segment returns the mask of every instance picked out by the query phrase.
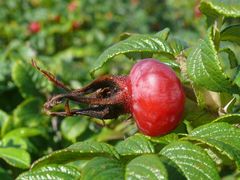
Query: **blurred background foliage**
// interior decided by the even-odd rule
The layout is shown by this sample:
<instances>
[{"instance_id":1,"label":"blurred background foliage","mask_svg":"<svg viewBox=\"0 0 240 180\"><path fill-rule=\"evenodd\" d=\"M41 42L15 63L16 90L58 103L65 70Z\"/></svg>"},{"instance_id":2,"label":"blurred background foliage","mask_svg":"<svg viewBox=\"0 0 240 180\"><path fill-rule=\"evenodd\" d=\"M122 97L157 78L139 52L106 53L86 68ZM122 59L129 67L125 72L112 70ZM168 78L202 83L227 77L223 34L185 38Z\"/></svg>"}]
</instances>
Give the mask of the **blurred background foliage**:
<instances>
[{"instance_id":1,"label":"blurred background foliage","mask_svg":"<svg viewBox=\"0 0 240 180\"><path fill-rule=\"evenodd\" d=\"M185 41L190 45L205 34L205 20L198 9L199 1L155 0L148 1L140 0L114 0L110 1L94 0L80 0L76 1L58 0L14 0L10 1L0 0L0 127L0 148L14 148L17 154L24 153L24 163L13 162L6 158L0 161L0 174L10 174L15 178L22 170L17 168L28 168L31 162L44 155L54 150L61 149L76 141L91 139L99 141L107 141L112 143L136 132L136 128L132 121L122 121L129 117L123 116L116 120L107 121L107 126L103 127L101 121L85 117L51 118L42 112L42 105L47 98L54 94L64 92L55 87L30 65L31 59L36 60L41 67L51 72L73 89L78 89L92 80L89 73L99 55L109 46L132 33L155 33L167 27L170 28L172 34ZM110 62L97 72L97 76L104 74L127 74L133 63L123 56L118 56L115 61Z\"/></svg>"}]
</instances>

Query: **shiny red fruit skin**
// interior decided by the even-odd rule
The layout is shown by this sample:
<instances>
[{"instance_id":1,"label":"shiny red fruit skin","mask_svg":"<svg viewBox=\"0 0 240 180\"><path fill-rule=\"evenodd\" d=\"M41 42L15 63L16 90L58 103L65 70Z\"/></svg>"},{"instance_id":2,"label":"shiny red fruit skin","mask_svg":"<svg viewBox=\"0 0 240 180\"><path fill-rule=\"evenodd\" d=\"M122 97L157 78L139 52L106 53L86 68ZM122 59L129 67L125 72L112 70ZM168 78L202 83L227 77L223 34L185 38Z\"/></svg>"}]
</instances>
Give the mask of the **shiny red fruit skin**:
<instances>
[{"instance_id":1,"label":"shiny red fruit skin","mask_svg":"<svg viewBox=\"0 0 240 180\"><path fill-rule=\"evenodd\" d=\"M41 30L41 26L39 22L31 22L28 27L29 31L32 33L37 33Z\"/></svg>"},{"instance_id":2,"label":"shiny red fruit skin","mask_svg":"<svg viewBox=\"0 0 240 180\"><path fill-rule=\"evenodd\" d=\"M185 95L180 81L172 69L166 65L156 60L152 59L144 59L135 64L132 69L129 75L128 84L129 93L131 97L130 110L135 120L140 131L145 134L151 136L157 136L165 134L176 128L180 121L184 110Z\"/></svg>"}]
</instances>

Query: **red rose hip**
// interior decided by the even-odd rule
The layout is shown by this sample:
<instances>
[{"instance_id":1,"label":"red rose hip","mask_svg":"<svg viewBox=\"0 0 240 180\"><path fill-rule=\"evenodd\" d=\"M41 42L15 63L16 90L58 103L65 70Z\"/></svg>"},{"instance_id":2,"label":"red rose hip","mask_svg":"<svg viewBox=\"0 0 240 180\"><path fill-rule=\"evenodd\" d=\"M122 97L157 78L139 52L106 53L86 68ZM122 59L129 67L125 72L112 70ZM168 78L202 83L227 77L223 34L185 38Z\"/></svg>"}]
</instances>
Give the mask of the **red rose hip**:
<instances>
[{"instance_id":1,"label":"red rose hip","mask_svg":"<svg viewBox=\"0 0 240 180\"><path fill-rule=\"evenodd\" d=\"M140 131L147 135L154 136L165 134L174 129L179 123L181 119L183 113L184 107L184 101L185 97L183 89L181 84L178 78L175 73L171 68L164 64L156 60L152 59L145 59L135 64L131 71L129 75L129 83L128 87L130 91L131 101L131 111Z\"/></svg>"},{"instance_id":2,"label":"red rose hip","mask_svg":"<svg viewBox=\"0 0 240 180\"><path fill-rule=\"evenodd\" d=\"M38 22L31 22L28 26L28 30L32 33L38 33L41 29L41 24Z\"/></svg>"},{"instance_id":3,"label":"red rose hip","mask_svg":"<svg viewBox=\"0 0 240 180\"><path fill-rule=\"evenodd\" d=\"M180 81L173 70L165 64L153 59L145 59L136 63L133 67L129 75L125 76L104 76L97 79L81 89L71 90L65 86L62 82L58 81L52 74L42 70L33 62L33 65L53 82L57 86L64 89L69 92L54 96L45 103L44 107L46 112L51 115L65 116L80 115L85 115L101 119L112 119L117 117L122 114L131 113L135 120L140 131L145 134L151 136L158 136L168 133L175 128L179 123L183 114L185 97L183 89ZM78 103L88 104L88 107L84 109L75 109L71 110L68 103L69 99ZM63 102L66 99L65 112L52 112L51 110L54 106Z\"/></svg>"}]
</instances>

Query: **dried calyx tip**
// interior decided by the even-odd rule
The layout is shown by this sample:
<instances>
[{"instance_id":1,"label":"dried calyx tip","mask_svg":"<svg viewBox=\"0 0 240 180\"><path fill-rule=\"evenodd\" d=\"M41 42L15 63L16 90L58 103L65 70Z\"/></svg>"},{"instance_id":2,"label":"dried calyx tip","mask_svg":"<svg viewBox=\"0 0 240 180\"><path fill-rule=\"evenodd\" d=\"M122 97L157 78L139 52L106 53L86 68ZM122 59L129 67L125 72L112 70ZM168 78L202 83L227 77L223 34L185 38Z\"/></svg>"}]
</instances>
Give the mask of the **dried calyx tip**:
<instances>
[{"instance_id":1,"label":"dried calyx tip","mask_svg":"<svg viewBox=\"0 0 240 180\"><path fill-rule=\"evenodd\" d=\"M126 84L127 78L126 76L104 76L97 79L87 86L81 89L71 91L67 93L61 94L54 96L46 102L44 106L47 113L53 115L65 116L80 115L85 115L101 119L110 119L118 117L121 114L128 113L129 111L127 107L128 95L127 82ZM79 103L86 104L90 107L83 109L75 109L71 110L68 103L69 100ZM65 112L51 112L50 110L56 105L62 103L65 98L67 102L65 105Z\"/></svg>"}]
</instances>

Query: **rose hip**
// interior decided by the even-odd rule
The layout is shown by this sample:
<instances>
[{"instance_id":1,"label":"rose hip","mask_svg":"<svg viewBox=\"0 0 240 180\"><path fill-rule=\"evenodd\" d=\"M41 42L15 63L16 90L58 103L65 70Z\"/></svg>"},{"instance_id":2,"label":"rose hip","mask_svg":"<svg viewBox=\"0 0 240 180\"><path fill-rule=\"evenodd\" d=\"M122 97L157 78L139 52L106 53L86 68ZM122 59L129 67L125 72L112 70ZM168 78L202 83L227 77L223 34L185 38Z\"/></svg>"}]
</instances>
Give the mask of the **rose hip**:
<instances>
[{"instance_id":1,"label":"rose hip","mask_svg":"<svg viewBox=\"0 0 240 180\"><path fill-rule=\"evenodd\" d=\"M129 75L125 76L104 76L97 79L88 85L81 89L71 90L65 86L62 82L58 81L53 75L46 71L42 70L33 61L33 66L43 73L51 81L57 86L66 90L67 93L54 96L45 103L44 107L46 112L50 115L66 116L81 115L85 115L101 119L109 119L116 118L122 114L131 113L137 124L140 131L145 134L151 136L157 136L165 134L176 128L180 121L184 110L184 105L185 97L183 88L180 81L173 70L171 68L155 59L145 59L137 62L133 67ZM70 100L79 103L88 104L88 107L84 109L70 109L68 102ZM51 110L54 106L63 102L65 99L65 111L61 112L52 112Z\"/></svg>"}]
</instances>

